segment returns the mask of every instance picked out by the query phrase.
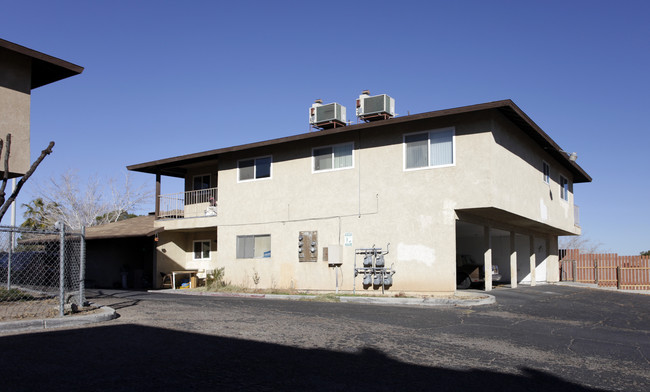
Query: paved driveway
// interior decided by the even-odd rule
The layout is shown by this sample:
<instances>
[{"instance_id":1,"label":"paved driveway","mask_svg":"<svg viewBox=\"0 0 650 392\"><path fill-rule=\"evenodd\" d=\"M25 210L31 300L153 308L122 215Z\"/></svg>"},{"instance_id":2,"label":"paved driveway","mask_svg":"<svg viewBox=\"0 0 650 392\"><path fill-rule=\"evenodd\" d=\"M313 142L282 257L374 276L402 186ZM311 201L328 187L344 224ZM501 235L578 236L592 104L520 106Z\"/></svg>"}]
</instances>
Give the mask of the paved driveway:
<instances>
[{"instance_id":1,"label":"paved driveway","mask_svg":"<svg viewBox=\"0 0 650 392\"><path fill-rule=\"evenodd\" d=\"M90 300L115 307L122 317L97 326L0 337L0 379L13 390L138 390L207 390L426 391L506 391L518 389L529 391L576 391L599 390L648 391L650 386L650 296L605 291L548 285L495 290L497 305L468 308L423 308L231 298L196 297L130 292L110 292L96 295Z\"/></svg>"}]
</instances>

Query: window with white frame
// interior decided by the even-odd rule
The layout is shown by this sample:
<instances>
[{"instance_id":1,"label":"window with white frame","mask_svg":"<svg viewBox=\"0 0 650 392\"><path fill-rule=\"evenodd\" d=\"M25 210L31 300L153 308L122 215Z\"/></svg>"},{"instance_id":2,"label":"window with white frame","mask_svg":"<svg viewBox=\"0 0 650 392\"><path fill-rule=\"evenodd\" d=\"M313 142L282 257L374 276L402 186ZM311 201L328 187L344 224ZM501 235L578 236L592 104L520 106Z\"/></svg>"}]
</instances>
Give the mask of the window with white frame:
<instances>
[{"instance_id":1,"label":"window with white frame","mask_svg":"<svg viewBox=\"0 0 650 392\"><path fill-rule=\"evenodd\" d=\"M568 201L569 188L569 184L568 179L561 175L560 176L560 198L566 201Z\"/></svg>"},{"instance_id":2,"label":"window with white frame","mask_svg":"<svg viewBox=\"0 0 650 392\"><path fill-rule=\"evenodd\" d=\"M319 147L313 149L313 171L325 171L349 168L353 167L353 143L346 143L329 146Z\"/></svg>"},{"instance_id":3,"label":"window with white frame","mask_svg":"<svg viewBox=\"0 0 650 392\"><path fill-rule=\"evenodd\" d=\"M263 235L245 235L236 237L236 258L239 259L262 258L267 258L271 257L271 237L268 233Z\"/></svg>"},{"instance_id":4,"label":"window with white frame","mask_svg":"<svg viewBox=\"0 0 650 392\"><path fill-rule=\"evenodd\" d=\"M404 148L405 160L404 165L405 169L414 169L432 167L450 166L454 164L454 139L455 129L451 127L424 132L408 134L404 135Z\"/></svg>"},{"instance_id":5,"label":"window with white frame","mask_svg":"<svg viewBox=\"0 0 650 392\"><path fill-rule=\"evenodd\" d=\"M210 259L210 240L199 240L197 241L193 241L193 260L205 260Z\"/></svg>"},{"instance_id":6,"label":"window with white frame","mask_svg":"<svg viewBox=\"0 0 650 392\"><path fill-rule=\"evenodd\" d=\"M261 157L243 160L238 161L238 177L239 181L243 181L267 178L271 178L271 169L272 159L271 155L266 157Z\"/></svg>"},{"instance_id":7,"label":"window with white frame","mask_svg":"<svg viewBox=\"0 0 650 392\"><path fill-rule=\"evenodd\" d=\"M550 167L548 163L544 161L542 161L543 171L542 169L543 175L543 181L548 184L550 183Z\"/></svg>"}]
</instances>

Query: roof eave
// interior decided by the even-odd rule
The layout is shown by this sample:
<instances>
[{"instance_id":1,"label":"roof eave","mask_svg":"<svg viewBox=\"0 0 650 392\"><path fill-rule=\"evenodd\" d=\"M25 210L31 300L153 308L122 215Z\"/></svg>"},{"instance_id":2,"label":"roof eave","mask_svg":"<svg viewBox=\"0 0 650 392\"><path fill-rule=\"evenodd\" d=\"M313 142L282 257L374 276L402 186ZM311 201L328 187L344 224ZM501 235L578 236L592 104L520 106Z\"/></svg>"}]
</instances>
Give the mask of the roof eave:
<instances>
[{"instance_id":1,"label":"roof eave","mask_svg":"<svg viewBox=\"0 0 650 392\"><path fill-rule=\"evenodd\" d=\"M87 234L86 236L86 240L102 240L106 239L127 238L152 237L164 231L164 227L159 227L161 228L156 228L150 231L145 233L123 234L101 234L97 235Z\"/></svg>"},{"instance_id":2,"label":"roof eave","mask_svg":"<svg viewBox=\"0 0 650 392\"><path fill-rule=\"evenodd\" d=\"M174 167L178 170L178 166L206 159L218 159L219 155L226 153L246 150L329 135L382 126L394 125L402 123L495 109L500 111L554 157L568 168L574 176L573 181L577 183L584 182L591 182L591 177L576 163L570 160L568 155L533 121L511 100L503 100L429 112L367 123L356 124L343 127L302 134L259 142L201 152L127 166L127 170L156 174L162 174L177 177L183 177L182 171L173 172Z\"/></svg>"},{"instance_id":3,"label":"roof eave","mask_svg":"<svg viewBox=\"0 0 650 392\"><path fill-rule=\"evenodd\" d=\"M576 183L591 182L592 179L585 170L574 161L571 160L569 155L547 134L531 119L511 100L507 100L508 105L499 108L502 113L514 123L521 128L546 151L557 160L566 166L572 173L574 177L572 182ZM512 112L516 116L513 119Z\"/></svg>"},{"instance_id":4,"label":"roof eave","mask_svg":"<svg viewBox=\"0 0 650 392\"><path fill-rule=\"evenodd\" d=\"M31 90L66 78L83 73L84 68L75 64L66 61L26 47L14 43L6 40L0 39L0 47L4 48L28 57L32 59L32 75Z\"/></svg>"}]
</instances>

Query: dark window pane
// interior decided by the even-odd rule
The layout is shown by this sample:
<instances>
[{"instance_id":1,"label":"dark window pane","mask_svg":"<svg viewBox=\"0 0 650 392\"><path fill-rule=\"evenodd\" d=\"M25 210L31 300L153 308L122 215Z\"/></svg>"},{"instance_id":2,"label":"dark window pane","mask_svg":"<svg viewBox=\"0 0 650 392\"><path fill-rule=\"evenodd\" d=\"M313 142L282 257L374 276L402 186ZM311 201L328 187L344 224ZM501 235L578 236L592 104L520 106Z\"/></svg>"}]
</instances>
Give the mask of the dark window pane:
<instances>
[{"instance_id":1,"label":"dark window pane","mask_svg":"<svg viewBox=\"0 0 650 392\"><path fill-rule=\"evenodd\" d=\"M254 167L255 161L253 160L247 160L243 161L239 161L239 180L246 180L253 179L254 177Z\"/></svg>"},{"instance_id":2,"label":"dark window pane","mask_svg":"<svg viewBox=\"0 0 650 392\"><path fill-rule=\"evenodd\" d=\"M255 166L256 166L255 173L255 178L266 178L270 177L271 173L271 159L272 158L269 157L265 158L260 158L256 159Z\"/></svg>"},{"instance_id":3,"label":"dark window pane","mask_svg":"<svg viewBox=\"0 0 650 392\"><path fill-rule=\"evenodd\" d=\"M200 259L201 257L202 252L201 251L201 242L194 242L194 259Z\"/></svg>"},{"instance_id":4,"label":"dark window pane","mask_svg":"<svg viewBox=\"0 0 650 392\"><path fill-rule=\"evenodd\" d=\"M332 147L328 147L324 148L314 149L314 170L318 171L319 170L328 170L332 168Z\"/></svg>"}]
</instances>

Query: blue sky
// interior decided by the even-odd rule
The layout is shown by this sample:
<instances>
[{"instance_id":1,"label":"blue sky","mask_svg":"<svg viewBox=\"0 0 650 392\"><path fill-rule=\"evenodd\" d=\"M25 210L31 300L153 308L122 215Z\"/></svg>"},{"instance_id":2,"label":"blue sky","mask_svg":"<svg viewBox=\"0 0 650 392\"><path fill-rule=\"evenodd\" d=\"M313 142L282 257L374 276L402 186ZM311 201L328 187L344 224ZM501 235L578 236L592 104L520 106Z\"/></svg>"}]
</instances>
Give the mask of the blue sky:
<instances>
[{"instance_id":1,"label":"blue sky","mask_svg":"<svg viewBox=\"0 0 650 392\"><path fill-rule=\"evenodd\" d=\"M348 106L348 119L353 119L353 101L363 89L394 96L398 114L404 115L510 98L565 150L578 152L578 162L594 179L593 183L575 185L575 202L579 205L584 236L609 251L633 255L650 248L650 206L648 109L650 102L650 1L595 2L591 1L338 1L318 2L296 1L157 1L0 1L0 37L85 67L83 74L32 91L32 160L52 140L56 140L55 153L46 159L34 177L41 182L67 170L77 170L80 177L121 177L127 165L185 154L308 132L308 108L316 98ZM154 186L154 176L134 172L132 180ZM163 178L163 193L178 191L178 183ZM18 201L26 204L34 194L29 182Z\"/></svg>"}]
</instances>

